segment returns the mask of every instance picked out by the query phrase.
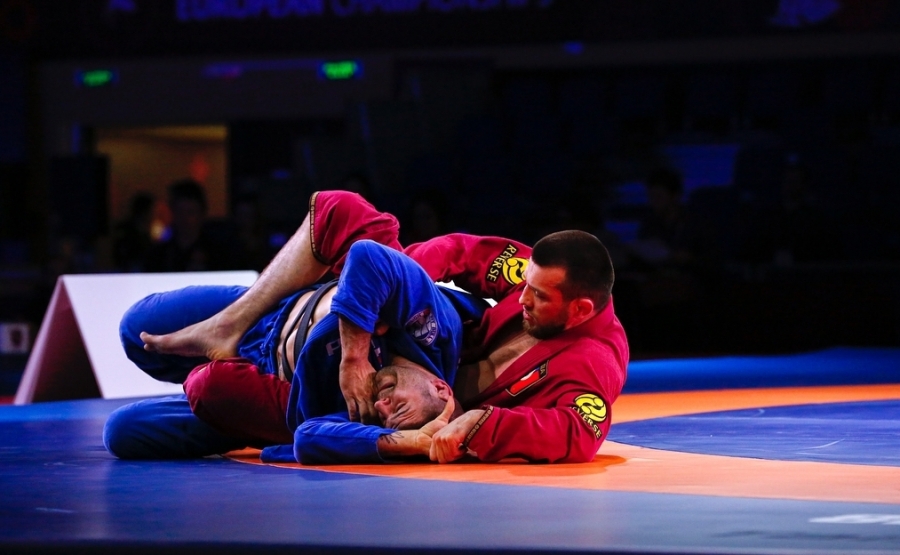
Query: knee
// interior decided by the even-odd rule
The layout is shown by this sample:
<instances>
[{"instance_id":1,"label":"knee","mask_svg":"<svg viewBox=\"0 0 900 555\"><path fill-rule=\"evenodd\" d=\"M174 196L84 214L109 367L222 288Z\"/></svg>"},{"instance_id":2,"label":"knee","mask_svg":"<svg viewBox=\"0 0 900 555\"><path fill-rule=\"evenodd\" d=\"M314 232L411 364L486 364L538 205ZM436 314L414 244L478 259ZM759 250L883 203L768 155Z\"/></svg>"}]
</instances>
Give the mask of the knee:
<instances>
[{"instance_id":1,"label":"knee","mask_svg":"<svg viewBox=\"0 0 900 555\"><path fill-rule=\"evenodd\" d=\"M136 459L157 458L146 448L146 444L142 439L141 429L145 422L143 413L140 409L140 404L136 403L118 408L109 416L104 426L102 439L104 446L109 453L120 459Z\"/></svg>"},{"instance_id":2,"label":"knee","mask_svg":"<svg viewBox=\"0 0 900 555\"><path fill-rule=\"evenodd\" d=\"M212 361L206 364L199 366L192 371L184 382L184 390L189 402L192 411L199 416L209 418L213 415L221 413L220 409L229 412L229 407L233 406L234 401L243 395L242 386L243 371L251 371L257 373L256 367L244 359L236 358Z\"/></svg>"},{"instance_id":3,"label":"knee","mask_svg":"<svg viewBox=\"0 0 900 555\"><path fill-rule=\"evenodd\" d=\"M337 218L348 219L360 213L360 211L376 210L374 206L370 203L361 195L355 192L340 190L330 190L326 191L321 191L316 193L316 201L317 205L324 206L331 212L331 218Z\"/></svg>"},{"instance_id":4,"label":"knee","mask_svg":"<svg viewBox=\"0 0 900 555\"><path fill-rule=\"evenodd\" d=\"M136 348L143 352L143 342L140 338L140 332L149 330L148 323L148 317L152 314L152 310L147 306L153 294L142 299L134 304L125 312L120 321L119 328L119 332L120 340L127 354Z\"/></svg>"},{"instance_id":5,"label":"knee","mask_svg":"<svg viewBox=\"0 0 900 555\"><path fill-rule=\"evenodd\" d=\"M358 194L344 191L325 191L314 194L311 198L310 211L312 219L312 243L313 253L320 262L333 266L334 272L339 272L343 267L349 246L361 239L370 239L400 251L399 234L399 222L393 215L380 212Z\"/></svg>"}]
</instances>

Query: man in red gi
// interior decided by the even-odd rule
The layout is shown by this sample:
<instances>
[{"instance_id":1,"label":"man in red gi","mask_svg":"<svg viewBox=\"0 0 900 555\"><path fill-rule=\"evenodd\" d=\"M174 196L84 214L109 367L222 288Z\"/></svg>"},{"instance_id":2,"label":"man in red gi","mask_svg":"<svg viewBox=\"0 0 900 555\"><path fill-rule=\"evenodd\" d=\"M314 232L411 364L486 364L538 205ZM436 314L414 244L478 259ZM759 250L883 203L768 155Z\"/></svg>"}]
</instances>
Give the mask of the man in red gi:
<instances>
[{"instance_id":1,"label":"man in red gi","mask_svg":"<svg viewBox=\"0 0 900 555\"><path fill-rule=\"evenodd\" d=\"M453 280L455 284L477 295L496 299L498 304L487 311L478 330L468 339L473 348L464 351L454 391L466 411L433 434L427 449L431 460L448 463L469 453L486 462L513 457L539 462L590 462L609 430L612 405L624 386L629 353L625 333L614 313L611 294L614 275L606 248L592 235L575 231L552 234L538 242L533 249L515 241L454 233L403 249L437 281ZM366 237L398 249L396 219L378 212L357 195L341 192L323 192L312 196L308 218L247 293L211 319L165 336L142 336L149 350L186 355L204 355L213 359L231 356L242 333L259 315L283 297L321 278L330 269L339 272L350 244ZM341 386L352 419L366 421L388 417L394 410L387 395L380 391L376 411L373 372L366 355L372 332L341 319ZM416 436L416 431L400 431L378 438L386 443Z\"/></svg>"}]
</instances>

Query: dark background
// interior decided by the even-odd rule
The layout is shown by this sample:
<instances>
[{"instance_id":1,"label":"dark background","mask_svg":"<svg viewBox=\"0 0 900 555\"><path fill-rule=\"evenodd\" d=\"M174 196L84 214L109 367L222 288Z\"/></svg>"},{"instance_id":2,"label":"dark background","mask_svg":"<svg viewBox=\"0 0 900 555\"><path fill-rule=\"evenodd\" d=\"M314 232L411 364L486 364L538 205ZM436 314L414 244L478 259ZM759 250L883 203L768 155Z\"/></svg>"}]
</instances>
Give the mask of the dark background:
<instances>
[{"instance_id":1,"label":"dark background","mask_svg":"<svg viewBox=\"0 0 900 555\"><path fill-rule=\"evenodd\" d=\"M86 252L75 271L117 271L91 263L87 244L110 231L114 219L107 208L106 160L92 152L92 131L100 121L77 121L82 143L61 159L41 123L48 120L42 69L58 64L174 63L196 57L212 60L262 59L271 73L279 62L314 55L387 56L392 87L388 98L353 99L343 116L241 117L239 102L229 108L227 157L229 203L251 187L267 204L271 237L289 231L311 191L337 185L299 173L284 176L283 168L296 167L296 144L311 144L320 167L332 168L332 174L369 171L373 203L408 220L416 198L439 195L445 230L496 233L531 242L552 229L587 225L614 248L629 241L648 209L640 187L653 167L674 165L686 182L685 204L703 241L691 265L651 267L617 249L616 304L638 358L736 353L796 352L838 345L896 346L900 337L900 183L900 4L883 0L802 2L733 0L516 0L136 1L0 0L0 322L29 322L35 335L59 269L53 262L60 236L76 236ZM785 167L803 166L822 226L815 235L826 254L783 261L750 248L769 225L768 209L777 206ZM685 147L676 163L664 148L704 146L734 147L734 154ZM367 144L333 152L320 146L356 137ZM4 368L15 375L25 358L3 355ZM709 164L725 167L718 183L708 182ZM178 93L188 98L202 93L187 86ZM114 95L98 103L116 111ZM366 66L361 81L378 78Z\"/></svg>"}]
</instances>

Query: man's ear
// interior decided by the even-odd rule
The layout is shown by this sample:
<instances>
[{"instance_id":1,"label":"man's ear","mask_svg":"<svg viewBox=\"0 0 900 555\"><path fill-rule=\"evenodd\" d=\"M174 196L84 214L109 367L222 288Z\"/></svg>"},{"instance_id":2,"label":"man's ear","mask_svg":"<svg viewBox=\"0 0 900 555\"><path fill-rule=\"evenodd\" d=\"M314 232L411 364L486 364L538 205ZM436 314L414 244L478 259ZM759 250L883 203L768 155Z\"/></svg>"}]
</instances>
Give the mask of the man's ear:
<instances>
[{"instance_id":1,"label":"man's ear","mask_svg":"<svg viewBox=\"0 0 900 555\"><path fill-rule=\"evenodd\" d=\"M446 401L453 396L452 388L444 381L438 378L432 379L432 384L435 388L438 398L442 400L442 401Z\"/></svg>"},{"instance_id":2,"label":"man's ear","mask_svg":"<svg viewBox=\"0 0 900 555\"><path fill-rule=\"evenodd\" d=\"M460 403L454 397L451 387L444 381L438 378L434 378L431 383L435 388L439 399L447 403L451 399L453 399L454 407L453 411L450 417L451 422L463 414L465 411Z\"/></svg>"},{"instance_id":3,"label":"man's ear","mask_svg":"<svg viewBox=\"0 0 900 555\"><path fill-rule=\"evenodd\" d=\"M577 325L587 320L594 314L595 306L594 302L589 298L583 296L572 301L571 308L572 306L569 319L570 327Z\"/></svg>"}]
</instances>

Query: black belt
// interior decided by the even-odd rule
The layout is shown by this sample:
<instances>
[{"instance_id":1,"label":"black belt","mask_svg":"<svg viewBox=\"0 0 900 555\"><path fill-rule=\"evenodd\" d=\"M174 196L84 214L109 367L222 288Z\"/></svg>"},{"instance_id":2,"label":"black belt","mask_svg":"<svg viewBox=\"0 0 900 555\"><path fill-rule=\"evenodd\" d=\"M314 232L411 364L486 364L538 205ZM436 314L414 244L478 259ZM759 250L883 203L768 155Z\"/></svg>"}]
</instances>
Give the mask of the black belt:
<instances>
[{"instance_id":1,"label":"black belt","mask_svg":"<svg viewBox=\"0 0 900 555\"><path fill-rule=\"evenodd\" d=\"M309 328L311 319L316 307L322 296L337 285L338 280L336 279L321 285L307 301L301 311L296 317L289 327L284 340L281 351L283 371L286 381L290 382L293 376L293 372L290 367L286 352L287 342L292 330L297 329L293 353L295 365L298 360L300 352L305 343Z\"/></svg>"}]
</instances>

